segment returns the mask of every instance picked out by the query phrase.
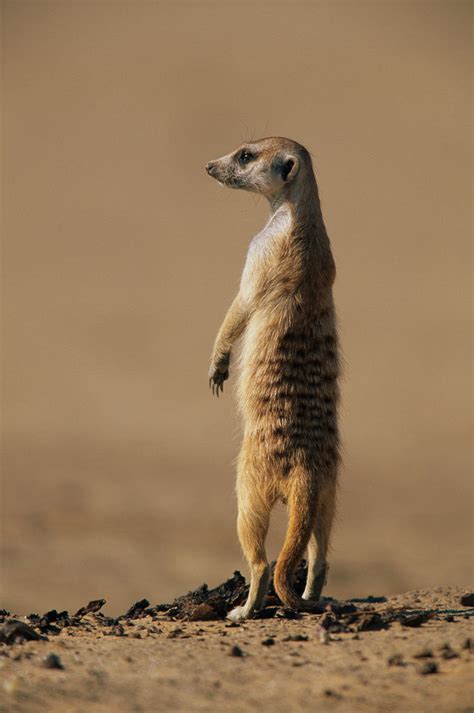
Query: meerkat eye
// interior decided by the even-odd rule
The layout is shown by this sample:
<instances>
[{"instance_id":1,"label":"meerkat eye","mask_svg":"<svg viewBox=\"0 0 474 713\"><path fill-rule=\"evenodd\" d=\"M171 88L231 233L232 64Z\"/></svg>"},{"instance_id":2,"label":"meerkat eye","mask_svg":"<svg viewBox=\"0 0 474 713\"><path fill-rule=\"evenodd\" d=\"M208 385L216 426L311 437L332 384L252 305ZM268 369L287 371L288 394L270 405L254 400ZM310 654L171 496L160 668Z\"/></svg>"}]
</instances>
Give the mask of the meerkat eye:
<instances>
[{"instance_id":1,"label":"meerkat eye","mask_svg":"<svg viewBox=\"0 0 474 713\"><path fill-rule=\"evenodd\" d=\"M239 153L238 158L239 162L243 165L247 164L255 158L254 154L253 154L249 151L244 149Z\"/></svg>"}]
</instances>

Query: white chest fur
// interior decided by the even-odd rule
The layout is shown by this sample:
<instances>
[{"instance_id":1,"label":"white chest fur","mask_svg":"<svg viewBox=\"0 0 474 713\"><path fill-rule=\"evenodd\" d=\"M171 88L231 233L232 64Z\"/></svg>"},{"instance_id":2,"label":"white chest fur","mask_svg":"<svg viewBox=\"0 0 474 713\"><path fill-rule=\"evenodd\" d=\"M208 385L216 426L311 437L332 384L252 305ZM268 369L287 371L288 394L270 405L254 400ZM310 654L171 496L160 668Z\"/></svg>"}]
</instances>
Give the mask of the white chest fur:
<instances>
[{"instance_id":1,"label":"white chest fur","mask_svg":"<svg viewBox=\"0 0 474 713\"><path fill-rule=\"evenodd\" d=\"M287 234L291 226L291 212L287 207L281 207L272 216L262 231L255 236L250 243L242 275L240 288L241 294L246 302L250 302L252 299L257 276L261 271L265 269L265 265L274 252L279 240Z\"/></svg>"}]
</instances>

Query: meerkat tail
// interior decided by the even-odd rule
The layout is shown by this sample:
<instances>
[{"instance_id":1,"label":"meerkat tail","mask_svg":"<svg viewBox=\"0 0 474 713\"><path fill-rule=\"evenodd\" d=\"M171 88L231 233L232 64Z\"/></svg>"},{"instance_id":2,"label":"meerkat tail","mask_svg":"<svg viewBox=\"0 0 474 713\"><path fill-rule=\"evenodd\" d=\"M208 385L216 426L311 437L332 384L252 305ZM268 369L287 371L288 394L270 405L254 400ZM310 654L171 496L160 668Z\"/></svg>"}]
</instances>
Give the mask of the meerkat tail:
<instances>
[{"instance_id":1,"label":"meerkat tail","mask_svg":"<svg viewBox=\"0 0 474 713\"><path fill-rule=\"evenodd\" d=\"M317 506L317 497L312 486L313 478L302 471L295 473L288 503L288 526L283 546L277 560L274 573L274 588L279 598L285 606L301 611L319 613L324 609L318 602L310 602L299 596L294 589L292 582L294 572L305 552L314 526Z\"/></svg>"}]
</instances>

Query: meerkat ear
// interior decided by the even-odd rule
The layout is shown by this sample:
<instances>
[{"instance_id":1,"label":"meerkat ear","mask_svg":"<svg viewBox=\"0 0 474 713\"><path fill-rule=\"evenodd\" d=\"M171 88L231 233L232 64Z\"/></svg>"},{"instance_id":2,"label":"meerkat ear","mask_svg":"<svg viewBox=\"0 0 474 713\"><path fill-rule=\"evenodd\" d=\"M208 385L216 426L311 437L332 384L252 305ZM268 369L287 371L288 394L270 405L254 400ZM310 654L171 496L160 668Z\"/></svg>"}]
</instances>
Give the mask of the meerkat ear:
<instances>
[{"instance_id":1,"label":"meerkat ear","mask_svg":"<svg viewBox=\"0 0 474 713\"><path fill-rule=\"evenodd\" d=\"M280 157L277 162L277 170L281 177L285 183L290 182L296 175L299 169L299 161L297 157L293 155L285 155Z\"/></svg>"}]
</instances>

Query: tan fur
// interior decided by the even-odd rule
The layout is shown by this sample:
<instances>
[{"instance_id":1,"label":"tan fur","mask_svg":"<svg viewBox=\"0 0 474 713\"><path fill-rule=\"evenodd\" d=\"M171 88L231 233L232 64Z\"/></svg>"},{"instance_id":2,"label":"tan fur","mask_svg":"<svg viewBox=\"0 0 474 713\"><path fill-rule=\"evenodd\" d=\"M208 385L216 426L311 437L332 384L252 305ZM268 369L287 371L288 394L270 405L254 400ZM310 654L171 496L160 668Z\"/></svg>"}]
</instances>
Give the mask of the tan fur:
<instances>
[{"instance_id":1,"label":"tan fur","mask_svg":"<svg viewBox=\"0 0 474 713\"><path fill-rule=\"evenodd\" d=\"M335 267L320 208L318 193L310 156L304 147L288 139L270 138L253 142L207 165L208 173L226 185L260 193L268 198L271 208L271 219L250 245L239 291L217 336L210 367L210 382L214 392L222 391L224 381L228 378L231 350L237 338L243 334L239 383L239 403L243 417L244 431L237 476L238 530L240 541L251 570L251 586L247 602L229 614L232 619L247 618L263 606L269 579L269 568L265 552L265 542L271 508L279 499L287 503L289 514L288 531L274 572L274 585L279 597L287 606L308 611L315 610L327 573L327 553L334 514L339 450L337 414L339 362L336 322L332 288L335 277ZM308 552L308 580L302 599L292 587L292 575L306 548Z\"/></svg>"}]
</instances>

